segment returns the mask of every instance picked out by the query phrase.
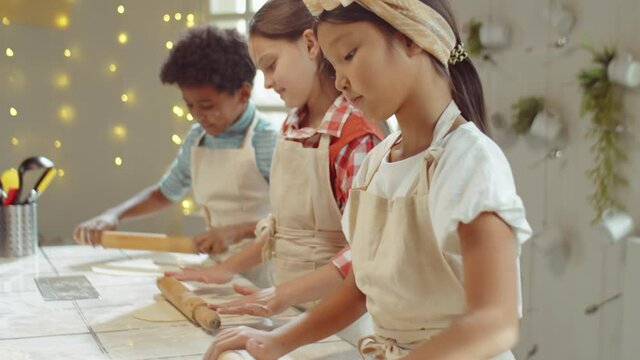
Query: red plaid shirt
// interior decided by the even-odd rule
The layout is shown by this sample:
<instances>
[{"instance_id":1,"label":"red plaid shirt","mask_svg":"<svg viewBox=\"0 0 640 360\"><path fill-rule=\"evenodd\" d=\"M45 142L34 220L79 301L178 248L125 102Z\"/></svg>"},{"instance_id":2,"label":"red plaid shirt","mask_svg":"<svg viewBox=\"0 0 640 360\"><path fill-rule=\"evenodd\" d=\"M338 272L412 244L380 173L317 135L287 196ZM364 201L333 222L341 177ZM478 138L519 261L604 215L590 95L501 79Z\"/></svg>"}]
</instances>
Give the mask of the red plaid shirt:
<instances>
[{"instance_id":1,"label":"red plaid shirt","mask_svg":"<svg viewBox=\"0 0 640 360\"><path fill-rule=\"evenodd\" d=\"M341 274L343 278L347 278L346 277L351 269L352 260L350 248L347 246L341 250L338 254L331 259L333 264Z\"/></svg>"},{"instance_id":2,"label":"red plaid shirt","mask_svg":"<svg viewBox=\"0 0 640 360\"><path fill-rule=\"evenodd\" d=\"M308 115L306 107L293 110L283 124L282 132L287 140L291 140L301 142L305 148L317 148L320 140L320 134L330 134L335 139L339 138L343 127L351 113L355 111L345 97L341 95L334 102L327 112L318 128L305 127L299 128L300 121ZM368 134L352 141L340 150L334 162L330 168L330 178L332 186L332 190L338 206L342 212L347 201L353 178L359 169L369 151L381 141L374 135Z\"/></svg>"},{"instance_id":3,"label":"red plaid shirt","mask_svg":"<svg viewBox=\"0 0 640 360\"><path fill-rule=\"evenodd\" d=\"M286 139L301 142L305 148L318 148L321 134L327 133L336 139L340 137L342 129L352 112L356 111L349 103L345 97L341 95L334 102L327 112L318 128L305 127L300 129L299 124L308 114L306 107L292 110L283 124L282 132ZM333 164L330 164L330 177L334 196L338 207L342 212L347 201L353 178L362 164L367 153L381 141L374 134L367 134L352 141L340 150ZM347 275L351 266L351 254L347 247L331 260L343 276Z\"/></svg>"}]
</instances>

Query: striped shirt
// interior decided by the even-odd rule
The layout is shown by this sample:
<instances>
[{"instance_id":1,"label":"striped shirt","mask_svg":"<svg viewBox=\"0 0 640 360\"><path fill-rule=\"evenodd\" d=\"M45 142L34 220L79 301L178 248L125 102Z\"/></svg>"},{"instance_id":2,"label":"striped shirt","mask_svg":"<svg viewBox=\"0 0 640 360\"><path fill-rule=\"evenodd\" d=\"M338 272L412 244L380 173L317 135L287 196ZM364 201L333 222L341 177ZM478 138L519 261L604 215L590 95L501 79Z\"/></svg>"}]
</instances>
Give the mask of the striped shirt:
<instances>
[{"instance_id":1,"label":"striped shirt","mask_svg":"<svg viewBox=\"0 0 640 360\"><path fill-rule=\"evenodd\" d=\"M191 150L202 136L202 141L196 145L211 149L232 149L240 147L251 124L256 110L253 104L249 103L245 112L220 135L214 136L208 134L202 135L206 132L198 123L193 125L184 140L175 159L169 169L162 177L159 184L160 190L165 197L175 202L180 201L191 189L192 182L191 175ZM258 119L251 142L255 150L257 166L264 179L269 181L269 177L272 157L278 134L278 128L258 112Z\"/></svg>"}]
</instances>

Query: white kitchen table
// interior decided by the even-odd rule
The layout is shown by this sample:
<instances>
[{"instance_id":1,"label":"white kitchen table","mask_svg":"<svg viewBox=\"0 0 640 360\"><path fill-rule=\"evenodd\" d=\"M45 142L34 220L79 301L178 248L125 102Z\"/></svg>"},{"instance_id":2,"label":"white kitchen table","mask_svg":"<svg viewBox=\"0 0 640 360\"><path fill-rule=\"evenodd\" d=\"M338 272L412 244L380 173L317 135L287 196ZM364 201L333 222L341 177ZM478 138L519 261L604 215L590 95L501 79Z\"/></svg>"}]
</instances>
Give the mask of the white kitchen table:
<instances>
[{"instance_id":1,"label":"white kitchen table","mask_svg":"<svg viewBox=\"0 0 640 360\"><path fill-rule=\"evenodd\" d=\"M215 334L210 334L186 320L175 322L155 323L133 318L132 313L137 309L153 304L159 293L154 275L127 276L103 274L92 271L92 266L114 261L137 259L152 259L168 255L152 252L93 248L86 246L68 245L41 247L35 255L19 258L0 258L0 359L171 359L200 359L212 341ZM35 277L53 277L84 274L100 294L99 299L44 301L34 281ZM352 345L335 335L321 341L301 348L290 354L289 359L358 359L359 355ZM260 327L272 327L287 320L287 314L282 318L256 320L250 325ZM200 284L197 288L205 293L210 285Z\"/></svg>"}]
</instances>

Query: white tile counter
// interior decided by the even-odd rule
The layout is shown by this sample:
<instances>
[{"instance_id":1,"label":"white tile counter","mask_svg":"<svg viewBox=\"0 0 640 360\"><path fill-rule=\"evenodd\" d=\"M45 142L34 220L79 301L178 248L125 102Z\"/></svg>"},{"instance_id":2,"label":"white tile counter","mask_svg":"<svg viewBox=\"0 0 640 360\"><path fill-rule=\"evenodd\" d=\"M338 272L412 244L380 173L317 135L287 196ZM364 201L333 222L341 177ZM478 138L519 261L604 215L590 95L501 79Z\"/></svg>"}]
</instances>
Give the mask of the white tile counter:
<instances>
[{"instance_id":1,"label":"white tile counter","mask_svg":"<svg viewBox=\"0 0 640 360\"><path fill-rule=\"evenodd\" d=\"M84 246L69 245L39 248L36 255L20 258L0 258L0 359L6 360L69 359L200 359L213 339L213 335L206 332L186 320L174 322L149 322L135 318L131 315L136 310L154 303L154 297L160 293L155 284L156 277L152 275L128 276L93 273L92 266L113 261L150 258L161 260L172 255L137 251L109 250ZM35 277L51 277L84 274L101 295L99 299L44 301L34 281ZM335 335L320 342L303 347L288 355L289 359L358 359L359 355L353 346ZM249 320L249 326L270 327L275 323L282 323L295 313L291 312L273 320L256 318ZM219 285L197 285L198 291L203 297L214 296L225 288Z\"/></svg>"}]
</instances>

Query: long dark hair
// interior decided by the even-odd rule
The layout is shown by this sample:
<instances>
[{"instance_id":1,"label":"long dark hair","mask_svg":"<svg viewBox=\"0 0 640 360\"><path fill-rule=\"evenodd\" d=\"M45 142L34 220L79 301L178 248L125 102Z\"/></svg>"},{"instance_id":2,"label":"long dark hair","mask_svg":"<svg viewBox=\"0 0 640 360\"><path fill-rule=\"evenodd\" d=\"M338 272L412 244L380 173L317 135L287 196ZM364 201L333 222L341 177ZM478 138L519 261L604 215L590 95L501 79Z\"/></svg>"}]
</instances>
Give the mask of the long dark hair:
<instances>
[{"instance_id":1,"label":"long dark hair","mask_svg":"<svg viewBox=\"0 0 640 360\"><path fill-rule=\"evenodd\" d=\"M250 36L258 35L269 39L276 40L297 41L303 34L305 30L312 29L316 19L308 11L302 0L269 0L257 11L249 22L249 32ZM335 73L332 66L324 59L324 56L320 56L318 63L318 74L322 76L321 79L326 79L332 81L335 77Z\"/></svg>"},{"instance_id":2,"label":"long dark hair","mask_svg":"<svg viewBox=\"0 0 640 360\"><path fill-rule=\"evenodd\" d=\"M452 90L452 97L460 109L464 118L474 122L477 127L485 133L487 132L486 117L483 90L478 74L472 62L469 58L454 65L450 65L448 73L444 64L429 54L434 65L441 74L449 78L450 86ZM374 13L355 2L346 7L339 6L334 10L322 12L317 21L333 23L348 23L364 21L372 23L388 33L394 33L398 31ZM455 35L457 44L461 42L458 28L447 1L443 0L419 0L440 14L449 24Z\"/></svg>"}]
</instances>

